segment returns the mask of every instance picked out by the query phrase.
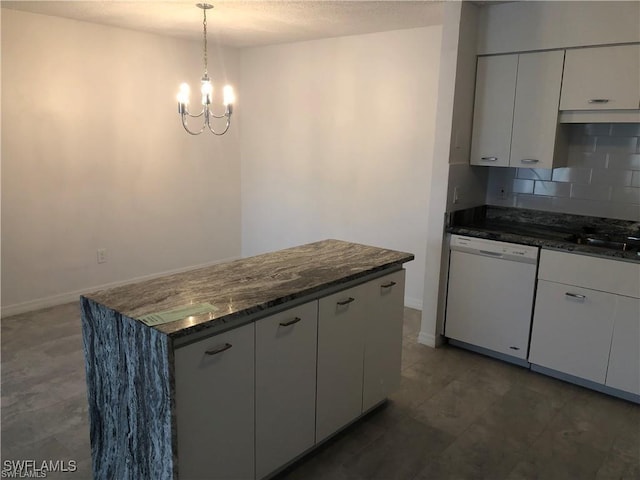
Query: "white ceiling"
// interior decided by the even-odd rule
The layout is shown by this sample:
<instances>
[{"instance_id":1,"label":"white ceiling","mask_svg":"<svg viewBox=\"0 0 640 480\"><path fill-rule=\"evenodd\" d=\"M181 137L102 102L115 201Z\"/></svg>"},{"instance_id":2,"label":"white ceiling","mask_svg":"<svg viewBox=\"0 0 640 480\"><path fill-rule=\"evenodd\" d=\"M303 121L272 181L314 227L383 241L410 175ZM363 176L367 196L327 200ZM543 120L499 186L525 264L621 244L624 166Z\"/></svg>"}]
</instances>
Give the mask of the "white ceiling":
<instances>
[{"instance_id":1,"label":"white ceiling","mask_svg":"<svg viewBox=\"0 0 640 480\"><path fill-rule=\"evenodd\" d=\"M375 1L347 0L339 1L305 0L292 1L286 0L208 0L215 8L207 11L207 19L209 38L233 47L245 47L409 28L440 24L442 20L442 1L407 1L397 0ZM1 7L68 18L183 38L198 39L202 37L202 10L196 8L195 3L202 0L160 1L142 0L138 1L2 1Z\"/></svg>"}]
</instances>

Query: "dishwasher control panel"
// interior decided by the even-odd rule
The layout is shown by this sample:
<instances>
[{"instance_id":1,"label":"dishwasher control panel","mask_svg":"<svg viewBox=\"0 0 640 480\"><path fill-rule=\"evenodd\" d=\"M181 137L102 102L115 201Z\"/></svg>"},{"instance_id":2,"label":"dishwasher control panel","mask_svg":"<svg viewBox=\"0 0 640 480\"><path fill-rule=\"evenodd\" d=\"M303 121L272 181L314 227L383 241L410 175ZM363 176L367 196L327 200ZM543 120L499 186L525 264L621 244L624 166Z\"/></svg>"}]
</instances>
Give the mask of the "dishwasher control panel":
<instances>
[{"instance_id":1,"label":"dishwasher control panel","mask_svg":"<svg viewBox=\"0 0 640 480\"><path fill-rule=\"evenodd\" d=\"M465 251L470 253L514 260L520 258L522 262L533 263L537 262L539 251L539 247L502 242L480 238L470 237L453 234L450 241L450 246L452 250Z\"/></svg>"}]
</instances>

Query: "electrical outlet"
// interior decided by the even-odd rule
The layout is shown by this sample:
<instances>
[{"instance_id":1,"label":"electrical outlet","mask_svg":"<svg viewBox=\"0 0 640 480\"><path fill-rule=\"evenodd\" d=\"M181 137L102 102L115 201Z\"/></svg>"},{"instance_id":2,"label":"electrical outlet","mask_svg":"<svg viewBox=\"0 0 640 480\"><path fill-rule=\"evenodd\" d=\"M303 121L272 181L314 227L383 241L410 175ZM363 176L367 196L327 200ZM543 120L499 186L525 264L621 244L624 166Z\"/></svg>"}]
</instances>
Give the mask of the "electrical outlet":
<instances>
[{"instance_id":1,"label":"electrical outlet","mask_svg":"<svg viewBox=\"0 0 640 480\"><path fill-rule=\"evenodd\" d=\"M107 259L107 254L106 249L102 248L97 250L97 264L106 263Z\"/></svg>"}]
</instances>

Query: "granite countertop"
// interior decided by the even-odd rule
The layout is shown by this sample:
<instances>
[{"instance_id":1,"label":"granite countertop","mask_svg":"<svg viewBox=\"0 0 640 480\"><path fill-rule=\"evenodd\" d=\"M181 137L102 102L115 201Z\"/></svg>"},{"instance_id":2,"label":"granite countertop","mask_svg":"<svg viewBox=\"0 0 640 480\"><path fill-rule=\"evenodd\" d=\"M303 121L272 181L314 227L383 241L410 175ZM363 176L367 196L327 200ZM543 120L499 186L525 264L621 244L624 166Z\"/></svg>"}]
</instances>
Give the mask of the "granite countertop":
<instances>
[{"instance_id":1,"label":"granite countertop","mask_svg":"<svg viewBox=\"0 0 640 480\"><path fill-rule=\"evenodd\" d=\"M624 237L638 234L640 224L630 221L518 209L516 208L487 206L454 213L450 224L447 228L447 232L462 235L539 247L640 263L640 250L636 247L625 251L616 249L577 243L580 239L591 235L595 237L607 235L611 238Z\"/></svg>"},{"instance_id":2,"label":"granite countertop","mask_svg":"<svg viewBox=\"0 0 640 480\"><path fill-rule=\"evenodd\" d=\"M300 246L123 286L84 295L87 298L128 317L138 319L152 313L161 312L196 304L209 303L215 307L214 311L151 327L172 337L183 336L229 320L261 311L295 299L313 294L413 260L413 254L331 239Z\"/></svg>"}]
</instances>

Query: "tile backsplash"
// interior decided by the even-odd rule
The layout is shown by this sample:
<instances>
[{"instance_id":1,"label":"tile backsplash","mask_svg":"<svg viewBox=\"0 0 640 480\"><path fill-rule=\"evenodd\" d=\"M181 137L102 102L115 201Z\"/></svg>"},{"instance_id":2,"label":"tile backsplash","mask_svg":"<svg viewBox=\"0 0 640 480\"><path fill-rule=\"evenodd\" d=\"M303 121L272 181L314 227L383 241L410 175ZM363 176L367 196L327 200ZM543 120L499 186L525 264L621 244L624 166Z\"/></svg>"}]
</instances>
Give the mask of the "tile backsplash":
<instances>
[{"instance_id":1,"label":"tile backsplash","mask_svg":"<svg viewBox=\"0 0 640 480\"><path fill-rule=\"evenodd\" d=\"M561 127L568 129L569 141L567 167L552 170L490 167L486 200L487 204L629 220L640 221L640 123L615 124L566 124Z\"/></svg>"}]
</instances>

